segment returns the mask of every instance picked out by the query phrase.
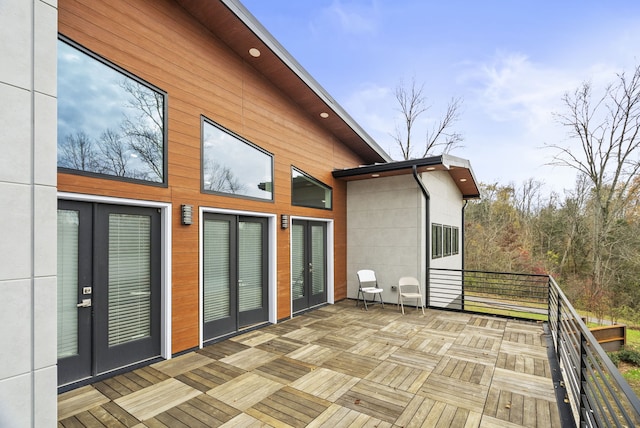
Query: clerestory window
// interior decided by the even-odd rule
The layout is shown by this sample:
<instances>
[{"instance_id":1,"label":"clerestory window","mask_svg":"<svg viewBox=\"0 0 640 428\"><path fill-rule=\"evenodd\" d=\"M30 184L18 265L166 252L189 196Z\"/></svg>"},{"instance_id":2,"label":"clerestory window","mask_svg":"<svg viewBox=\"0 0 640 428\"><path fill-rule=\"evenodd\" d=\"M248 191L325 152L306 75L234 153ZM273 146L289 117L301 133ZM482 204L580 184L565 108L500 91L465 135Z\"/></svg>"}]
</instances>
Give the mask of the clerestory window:
<instances>
[{"instance_id":1,"label":"clerestory window","mask_svg":"<svg viewBox=\"0 0 640 428\"><path fill-rule=\"evenodd\" d=\"M273 155L210 120L202 118L202 188L203 192L218 193L265 200L273 200Z\"/></svg>"},{"instance_id":2,"label":"clerestory window","mask_svg":"<svg viewBox=\"0 0 640 428\"><path fill-rule=\"evenodd\" d=\"M292 205L315 208L332 209L332 189L309 175L292 166L292 181L291 185L292 193Z\"/></svg>"}]
</instances>

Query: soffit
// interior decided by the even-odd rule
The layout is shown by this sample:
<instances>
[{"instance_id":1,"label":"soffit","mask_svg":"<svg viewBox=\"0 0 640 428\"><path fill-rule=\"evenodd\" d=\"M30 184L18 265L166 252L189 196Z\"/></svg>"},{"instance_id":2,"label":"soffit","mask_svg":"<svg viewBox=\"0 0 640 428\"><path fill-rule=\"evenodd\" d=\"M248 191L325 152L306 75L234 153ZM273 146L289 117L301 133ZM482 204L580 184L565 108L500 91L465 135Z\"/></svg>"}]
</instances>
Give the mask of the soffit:
<instances>
[{"instance_id":1,"label":"soffit","mask_svg":"<svg viewBox=\"0 0 640 428\"><path fill-rule=\"evenodd\" d=\"M413 174L414 166L417 173L421 174L437 171L446 171L450 176L462 194L463 199L476 199L480 197L479 188L469 161L464 159L449 155L442 155L427 158L376 164L370 165L364 165L359 167L340 170L334 170L332 174L336 178L346 181L373 179L392 176Z\"/></svg>"}]
</instances>

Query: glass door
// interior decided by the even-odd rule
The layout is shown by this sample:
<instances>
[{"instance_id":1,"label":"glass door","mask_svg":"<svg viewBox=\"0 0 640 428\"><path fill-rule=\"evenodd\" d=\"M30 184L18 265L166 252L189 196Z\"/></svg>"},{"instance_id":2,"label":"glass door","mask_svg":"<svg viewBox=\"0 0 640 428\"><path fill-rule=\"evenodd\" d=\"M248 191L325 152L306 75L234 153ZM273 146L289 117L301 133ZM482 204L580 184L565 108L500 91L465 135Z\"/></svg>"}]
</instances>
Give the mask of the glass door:
<instances>
[{"instance_id":1,"label":"glass door","mask_svg":"<svg viewBox=\"0 0 640 428\"><path fill-rule=\"evenodd\" d=\"M203 228L203 302L204 340L208 340L228 334L250 325L268 320L268 280L267 219L262 218L230 215L205 214Z\"/></svg>"},{"instance_id":2,"label":"glass door","mask_svg":"<svg viewBox=\"0 0 640 428\"><path fill-rule=\"evenodd\" d=\"M291 287L293 311L295 313L323 303L327 301L326 279L327 270L326 249L327 235L326 223L313 221L295 220L292 223L292 248Z\"/></svg>"},{"instance_id":3,"label":"glass door","mask_svg":"<svg viewBox=\"0 0 640 428\"><path fill-rule=\"evenodd\" d=\"M160 355L160 304L161 300L160 259L160 214L156 209L98 204L70 201L58 201L58 384L63 385L143 361Z\"/></svg>"}]
</instances>

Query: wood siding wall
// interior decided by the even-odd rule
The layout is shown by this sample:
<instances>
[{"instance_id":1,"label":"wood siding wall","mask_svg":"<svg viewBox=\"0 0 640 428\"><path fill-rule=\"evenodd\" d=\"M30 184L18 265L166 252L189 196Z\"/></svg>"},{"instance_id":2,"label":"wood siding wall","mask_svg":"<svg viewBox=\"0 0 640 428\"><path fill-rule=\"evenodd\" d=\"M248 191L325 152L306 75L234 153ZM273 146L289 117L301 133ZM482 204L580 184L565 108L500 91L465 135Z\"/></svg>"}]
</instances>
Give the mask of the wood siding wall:
<instances>
[{"instance_id":1,"label":"wood siding wall","mask_svg":"<svg viewBox=\"0 0 640 428\"><path fill-rule=\"evenodd\" d=\"M168 187L150 186L62 173L58 174L58 191L169 202L173 203L172 248L172 353L198 346L199 323L198 276L199 256L197 215L193 226L180 225L180 204L191 204L196 208L201 206L335 219L335 296L336 300L346 298L346 184L333 179L331 172L334 168L353 167L363 162L322 127L321 119L305 115L288 96L277 89L180 7L171 1L115 0L104 2L89 0L59 0L59 32L168 93ZM274 154L274 203L204 194L200 189L201 114ZM333 188L333 211L291 206L291 168L292 164ZM289 230L277 229L278 255L277 268L278 320L290 316Z\"/></svg>"}]
</instances>

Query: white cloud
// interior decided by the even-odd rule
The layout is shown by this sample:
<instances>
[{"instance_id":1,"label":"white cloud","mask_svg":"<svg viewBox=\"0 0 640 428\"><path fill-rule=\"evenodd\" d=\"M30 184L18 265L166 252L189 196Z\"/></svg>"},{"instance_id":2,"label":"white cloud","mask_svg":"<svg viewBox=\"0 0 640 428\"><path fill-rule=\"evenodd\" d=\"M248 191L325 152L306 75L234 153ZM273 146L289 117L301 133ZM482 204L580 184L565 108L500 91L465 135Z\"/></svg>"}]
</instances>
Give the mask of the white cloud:
<instances>
[{"instance_id":1,"label":"white cloud","mask_svg":"<svg viewBox=\"0 0 640 428\"><path fill-rule=\"evenodd\" d=\"M352 1L334 0L331 5L324 9L320 17L320 21L315 23L314 27L322 28L326 25L339 28L344 34L365 35L375 33L378 27L378 18L379 14L377 5L375 1Z\"/></svg>"}]
</instances>

